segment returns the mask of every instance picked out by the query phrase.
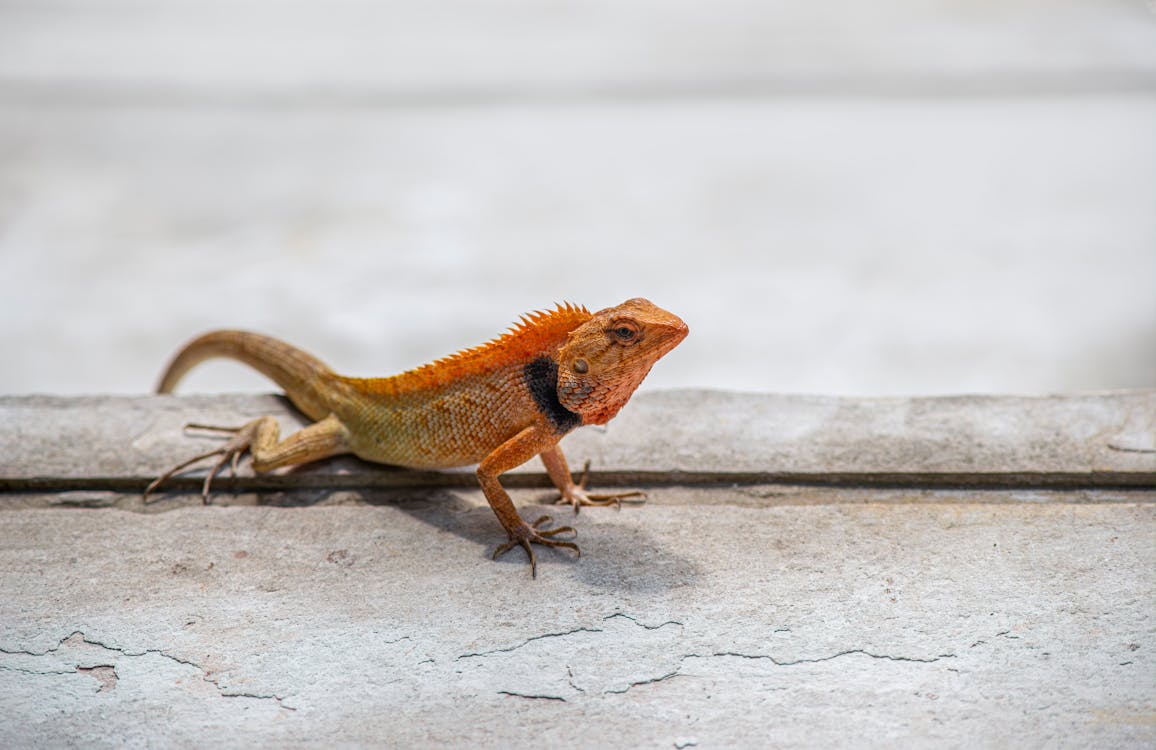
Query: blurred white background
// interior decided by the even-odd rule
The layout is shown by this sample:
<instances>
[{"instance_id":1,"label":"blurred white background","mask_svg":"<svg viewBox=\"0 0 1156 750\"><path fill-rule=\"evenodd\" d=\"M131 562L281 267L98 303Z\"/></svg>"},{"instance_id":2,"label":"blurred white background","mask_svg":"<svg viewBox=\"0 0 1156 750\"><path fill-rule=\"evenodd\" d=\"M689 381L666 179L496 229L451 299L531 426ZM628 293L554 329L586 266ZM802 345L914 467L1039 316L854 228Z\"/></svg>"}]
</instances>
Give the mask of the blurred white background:
<instances>
[{"instance_id":1,"label":"blurred white background","mask_svg":"<svg viewBox=\"0 0 1156 750\"><path fill-rule=\"evenodd\" d=\"M346 374L387 375L492 337L526 311L569 299L597 309L642 295L682 316L692 328L688 340L655 369L645 387L695 386L762 391L870 395L988 392L1039 393L1156 385L1156 15L1140 0L973 0L834 2L617 0L570 2L542 0L430 3L365 0L0 0L0 393L135 393L149 391L170 353L191 335L213 327L253 327L301 345ZM184 390L270 390L266 380L224 362L195 371Z\"/></svg>"}]
</instances>

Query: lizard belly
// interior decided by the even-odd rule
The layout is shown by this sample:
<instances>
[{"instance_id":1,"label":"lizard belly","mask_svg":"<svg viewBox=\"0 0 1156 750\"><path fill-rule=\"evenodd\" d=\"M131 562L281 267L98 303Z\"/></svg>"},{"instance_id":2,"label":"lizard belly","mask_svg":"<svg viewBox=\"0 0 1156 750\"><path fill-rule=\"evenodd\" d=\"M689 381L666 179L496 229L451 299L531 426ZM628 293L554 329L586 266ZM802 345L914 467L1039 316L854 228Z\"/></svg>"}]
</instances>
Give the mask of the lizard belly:
<instances>
[{"instance_id":1,"label":"lizard belly","mask_svg":"<svg viewBox=\"0 0 1156 750\"><path fill-rule=\"evenodd\" d=\"M503 443L533 423L532 411L508 402L493 403L488 399L471 393L453 392L426 400L399 403L384 408L380 403L370 408L359 408L350 416L356 427L342 415L338 415L350 429L349 447L354 454L366 460L418 469L439 469L477 464Z\"/></svg>"}]
</instances>

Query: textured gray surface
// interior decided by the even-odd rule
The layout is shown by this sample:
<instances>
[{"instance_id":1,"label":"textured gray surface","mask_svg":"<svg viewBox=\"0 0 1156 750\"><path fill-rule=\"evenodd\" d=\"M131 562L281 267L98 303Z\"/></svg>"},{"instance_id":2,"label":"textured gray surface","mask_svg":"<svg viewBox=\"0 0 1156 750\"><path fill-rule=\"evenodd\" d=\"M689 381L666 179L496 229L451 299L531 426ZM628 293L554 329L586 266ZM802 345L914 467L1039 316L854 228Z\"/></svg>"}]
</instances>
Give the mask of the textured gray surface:
<instances>
[{"instance_id":1,"label":"textured gray surface","mask_svg":"<svg viewBox=\"0 0 1156 750\"><path fill-rule=\"evenodd\" d=\"M1137 485L1156 486L1156 390L1046 397L982 396L868 399L743 394L685 390L638 394L609 426L578 429L562 442L574 470L590 459L596 472L609 481L651 481L665 484L791 480L884 482L889 478L924 484L1062 483L1090 486ZM182 432L184 424L239 425L264 414L276 414L289 429L303 418L275 396L33 397L0 397L0 424L15 426L0 433L0 487L26 488L55 479L74 489L85 489L87 479L116 482L115 489L141 486L166 469L219 443L219 436L193 437ZM295 472L279 486L395 486L413 484L473 483L469 471L419 473L339 459ZM515 473L545 476L543 467L535 460Z\"/></svg>"},{"instance_id":2,"label":"textured gray surface","mask_svg":"<svg viewBox=\"0 0 1156 750\"><path fill-rule=\"evenodd\" d=\"M1103 460L1140 478L1152 474L1151 392L1047 398L861 400L676 392L640 396L604 431L582 430L567 443L571 458L594 457L607 481L626 481L635 471L659 478L646 504L566 515L543 487L512 490L525 516L548 512L577 527L583 555L543 549L535 581L519 551L489 560L503 533L468 472L441 476L441 486L403 488L405 473L346 460L284 478L280 491L218 493L209 507L194 495L168 494L150 506L98 484L112 476L134 483L193 447L178 431L184 419L261 413L281 403L272 397L8 398L0 405L3 475L23 491L0 494L0 702L5 748L199 746L244 742L250 746L387 745L720 747L943 746L1150 747L1156 739L1156 488L1097 489L1087 477L1079 487L932 489L918 483L944 469L1081 472ZM813 472L845 460L863 472L908 472L911 486L815 487L753 481L760 460L769 474L795 462ZM393 477L378 489L332 489L350 477ZM37 494L28 481L58 473L66 492ZM707 485L679 485L698 471L732 478ZM542 469L532 464L518 479L532 482Z\"/></svg>"},{"instance_id":3,"label":"textured gray surface","mask_svg":"<svg viewBox=\"0 0 1156 750\"><path fill-rule=\"evenodd\" d=\"M583 513L578 519L584 556L543 553L537 581L514 554L496 563L486 559L500 529L474 491L434 493L372 507L189 508L151 515L115 511L24 510L4 512L0 532L0 704L8 747L232 744L310 746L333 743L676 747L955 744L966 738L969 746L1144 747L1156 741L1153 620L1156 597L1156 515L1152 492L1122 503L1079 505L962 495L940 504L830 504L814 489L804 504L739 507L750 498L718 488L707 507L686 493L676 503Z\"/></svg>"}]
</instances>

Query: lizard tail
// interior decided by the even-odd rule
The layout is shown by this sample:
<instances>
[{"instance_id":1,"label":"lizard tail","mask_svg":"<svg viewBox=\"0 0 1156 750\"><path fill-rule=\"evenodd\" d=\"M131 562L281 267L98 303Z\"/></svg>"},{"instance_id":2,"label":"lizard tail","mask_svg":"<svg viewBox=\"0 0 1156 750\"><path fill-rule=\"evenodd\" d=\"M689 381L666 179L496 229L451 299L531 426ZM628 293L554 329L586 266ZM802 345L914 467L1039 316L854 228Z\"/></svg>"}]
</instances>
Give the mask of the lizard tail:
<instances>
[{"instance_id":1,"label":"lizard tail","mask_svg":"<svg viewBox=\"0 0 1156 750\"><path fill-rule=\"evenodd\" d=\"M163 394L171 393L186 373L198 364L209 359L222 357L237 360L261 372L282 387L294 405L311 418L317 420L326 417L331 411L324 394L326 387L331 388L336 374L320 360L305 352L275 338L250 332L231 330L220 330L207 333L188 342L174 357L166 369L157 387L157 392Z\"/></svg>"}]
</instances>

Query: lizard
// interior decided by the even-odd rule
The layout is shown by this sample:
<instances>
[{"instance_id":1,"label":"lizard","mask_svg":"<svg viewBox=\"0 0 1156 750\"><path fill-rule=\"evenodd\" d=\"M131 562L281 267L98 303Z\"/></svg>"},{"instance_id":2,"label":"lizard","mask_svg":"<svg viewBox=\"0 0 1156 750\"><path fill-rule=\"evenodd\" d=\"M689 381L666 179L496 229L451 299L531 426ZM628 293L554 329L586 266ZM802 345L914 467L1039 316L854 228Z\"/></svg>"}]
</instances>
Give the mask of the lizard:
<instances>
[{"instance_id":1,"label":"lizard","mask_svg":"<svg viewBox=\"0 0 1156 750\"><path fill-rule=\"evenodd\" d=\"M529 523L520 516L498 477L538 455L561 496L557 502L574 506L618 504L619 499L642 493L588 495L585 475L575 484L558 441L580 425L604 425L620 411L656 362L686 338L689 328L680 318L645 299L637 298L593 313L578 304L560 303L553 309L528 313L504 335L389 378L358 378L339 375L317 358L276 338L239 330L214 330L191 340L175 354L159 382L157 393L172 393L186 372L207 359L225 357L247 364L273 380L312 423L282 439L274 416L263 416L237 428L207 428L232 434L221 447L186 460L158 477L145 489L145 499L171 477L198 462L217 456L203 483L202 500L208 504L212 479L231 461L234 472L239 458L248 451L253 471L260 473L349 453L365 460L415 469L440 469L477 464L476 476L488 502L508 537L493 553L493 560L519 545L528 555L532 576L537 577L534 545L568 548L581 555L576 543L554 537L577 532L570 526L554 528L548 515Z\"/></svg>"}]
</instances>

